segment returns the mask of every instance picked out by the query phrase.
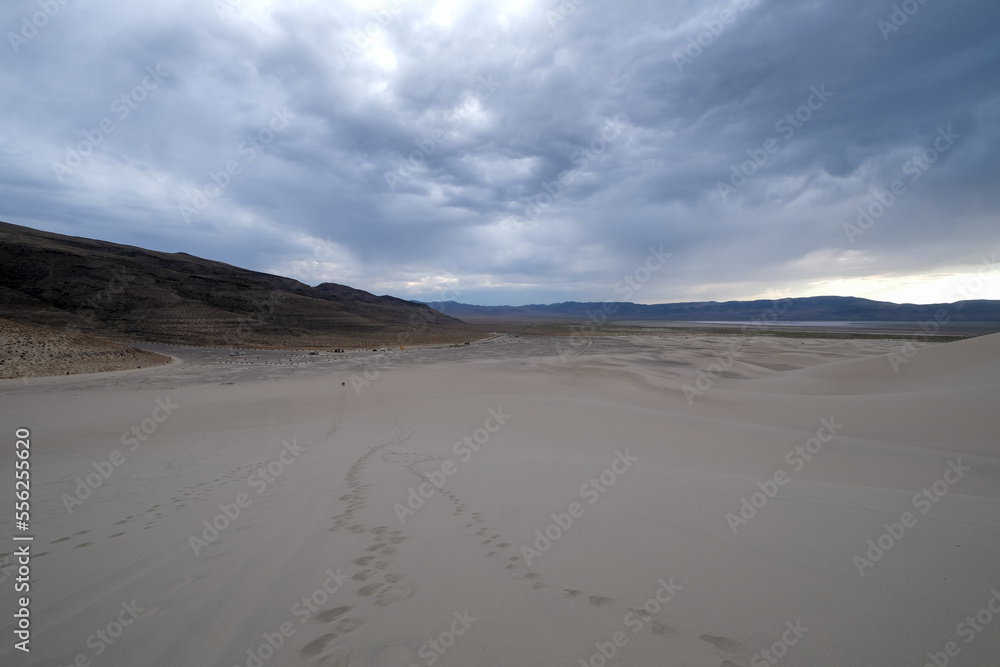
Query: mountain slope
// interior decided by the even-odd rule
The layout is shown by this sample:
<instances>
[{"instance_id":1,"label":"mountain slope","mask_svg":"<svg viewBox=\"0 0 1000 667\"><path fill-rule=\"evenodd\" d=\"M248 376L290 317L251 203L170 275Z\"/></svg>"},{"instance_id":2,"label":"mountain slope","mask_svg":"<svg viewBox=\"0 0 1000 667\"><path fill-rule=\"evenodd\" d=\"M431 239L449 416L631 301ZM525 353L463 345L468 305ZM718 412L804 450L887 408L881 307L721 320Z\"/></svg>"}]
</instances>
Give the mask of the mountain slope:
<instances>
[{"instance_id":1,"label":"mountain slope","mask_svg":"<svg viewBox=\"0 0 1000 667\"><path fill-rule=\"evenodd\" d=\"M129 339L211 346L252 347L320 346L363 346L458 340L468 336L467 328L460 320L442 315L427 306L331 283L311 287L293 279L252 271L182 253L164 253L135 247L45 232L0 222L0 317L27 324L74 328L85 332Z\"/></svg>"}]
</instances>

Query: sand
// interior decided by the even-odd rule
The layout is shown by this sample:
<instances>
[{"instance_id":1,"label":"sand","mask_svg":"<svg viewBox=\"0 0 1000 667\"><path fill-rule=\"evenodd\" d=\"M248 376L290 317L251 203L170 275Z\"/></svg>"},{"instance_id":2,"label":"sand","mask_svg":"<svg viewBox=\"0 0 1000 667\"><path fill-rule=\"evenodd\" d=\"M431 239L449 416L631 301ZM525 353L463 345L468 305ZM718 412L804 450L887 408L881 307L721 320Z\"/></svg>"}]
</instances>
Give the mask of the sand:
<instances>
[{"instance_id":1,"label":"sand","mask_svg":"<svg viewBox=\"0 0 1000 667\"><path fill-rule=\"evenodd\" d=\"M12 648L11 596L6 592L0 663L17 665L310 665L404 667L411 665L675 665L717 667L769 665L925 665L930 653L955 665L993 665L1000 650L1000 589L1000 416L1000 335L911 348L896 342L678 335L662 338L567 340L504 337L470 346L345 354L261 352L231 358L227 351L150 347L177 360L154 369L0 382L0 423L8 443L19 426L32 432L32 649L29 655ZM9 489L14 459L9 446L0 467ZM100 469L110 474L91 490L85 479ZM9 511L0 518L5 536L14 533Z\"/></svg>"}]
</instances>

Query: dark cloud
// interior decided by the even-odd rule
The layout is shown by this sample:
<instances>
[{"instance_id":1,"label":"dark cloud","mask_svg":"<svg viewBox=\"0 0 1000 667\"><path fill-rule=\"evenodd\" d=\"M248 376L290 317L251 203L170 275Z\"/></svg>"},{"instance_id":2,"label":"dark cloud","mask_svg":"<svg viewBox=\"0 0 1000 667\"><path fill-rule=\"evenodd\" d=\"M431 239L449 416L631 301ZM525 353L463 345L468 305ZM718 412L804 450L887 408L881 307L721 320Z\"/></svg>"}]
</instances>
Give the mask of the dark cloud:
<instances>
[{"instance_id":1,"label":"dark cloud","mask_svg":"<svg viewBox=\"0 0 1000 667\"><path fill-rule=\"evenodd\" d=\"M828 293L934 300L926 278L976 271L982 254L997 250L1000 160L999 6L986 0L907 2L733 0L729 2L413 2L276 3L260 0L142 6L116 1L69 2L42 22L39 3L17 0L0 9L6 40L0 56L0 216L10 222L170 251L183 251L314 282L330 280L413 298L436 298L449 286L464 301L494 304L616 298L612 286L661 246L674 256L633 298L644 302ZM859 208L879 213L857 234ZM1000 298L1000 279L978 296ZM894 181L906 187L886 206Z\"/></svg>"}]
</instances>

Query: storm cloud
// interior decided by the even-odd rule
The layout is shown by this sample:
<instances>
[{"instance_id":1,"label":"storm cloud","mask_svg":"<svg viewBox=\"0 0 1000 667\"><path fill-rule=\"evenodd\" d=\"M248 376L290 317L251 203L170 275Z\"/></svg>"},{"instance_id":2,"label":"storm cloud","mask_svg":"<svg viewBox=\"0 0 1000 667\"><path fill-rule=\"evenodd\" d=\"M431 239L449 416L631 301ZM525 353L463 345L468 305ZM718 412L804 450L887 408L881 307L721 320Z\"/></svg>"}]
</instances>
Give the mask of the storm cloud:
<instances>
[{"instance_id":1,"label":"storm cloud","mask_svg":"<svg viewBox=\"0 0 1000 667\"><path fill-rule=\"evenodd\" d=\"M1000 250L1000 5L984 0L633 1L316 1L225 0L140 4L114 0L11 0L0 11L5 40L0 51L0 219L41 229L205 257L316 283L330 281L407 298L493 304L617 299L613 286L657 251L671 256L631 299L644 303L833 294L918 302L956 300L952 288ZM999 277L971 297L1000 299Z\"/></svg>"}]
</instances>

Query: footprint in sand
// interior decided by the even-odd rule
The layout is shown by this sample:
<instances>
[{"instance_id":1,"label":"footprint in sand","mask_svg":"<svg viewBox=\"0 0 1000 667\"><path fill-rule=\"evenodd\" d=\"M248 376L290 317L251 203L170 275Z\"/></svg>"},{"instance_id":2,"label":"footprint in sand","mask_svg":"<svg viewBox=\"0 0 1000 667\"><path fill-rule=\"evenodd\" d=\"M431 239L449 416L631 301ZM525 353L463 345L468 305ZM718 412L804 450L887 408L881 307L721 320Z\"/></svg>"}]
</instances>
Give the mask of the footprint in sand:
<instances>
[{"instance_id":1,"label":"footprint in sand","mask_svg":"<svg viewBox=\"0 0 1000 667\"><path fill-rule=\"evenodd\" d=\"M723 652L731 654L740 654L745 652L745 647L737 641L729 638L704 634L699 636L700 639L711 644Z\"/></svg>"},{"instance_id":2,"label":"footprint in sand","mask_svg":"<svg viewBox=\"0 0 1000 667\"><path fill-rule=\"evenodd\" d=\"M69 536L57 539L52 542L50 542L50 544L54 544L63 542L68 540L72 538L72 536Z\"/></svg>"},{"instance_id":3,"label":"footprint in sand","mask_svg":"<svg viewBox=\"0 0 1000 667\"><path fill-rule=\"evenodd\" d=\"M126 533L116 533L111 535L110 536L109 534L108 539L113 538L124 535Z\"/></svg>"},{"instance_id":4,"label":"footprint in sand","mask_svg":"<svg viewBox=\"0 0 1000 667\"><path fill-rule=\"evenodd\" d=\"M414 591L408 587L402 586L390 586L388 589L376 595L375 604L382 606L388 606L402 601L414 595Z\"/></svg>"},{"instance_id":5,"label":"footprint in sand","mask_svg":"<svg viewBox=\"0 0 1000 667\"><path fill-rule=\"evenodd\" d=\"M172 588L175 589L182 588L187 586L199 579L201 577L188 577L172 585Z\"/></svg>"},{"instance_id":6,"label":"footprint in sand","mask_svg":"<svg viewBox=\"0 0 1000 667\"><path fill-rule=\"evenodd\" d=\"M311 657L318 655L334 640L351 633L361 627L362 623L359 619L344 618L337 622L332 631L310 642L300 650L300 654Z\"/></svg>"},{"instance_id":7,"label":"footprint in sand","mask_svg":"<svg viewBox=\"0 0 1000 667\"><path fill-rule=\"evenodd\" d=\"M577 590L571 589L564 589L560 591L551 591L550 596L561 599L570 598L578 596L581 592Z\"/></svg>"},{"instance_id":8,"label":"footprint in sand","mask_svg":"<svg viewBox=\"0 0 1000 667\"><path fill-rule=\"evenodd\" d=\"M316 616L317 621L326 623L335 621L336 620L352 609L352 607L346 606L342 606L331 609L322 611Z\"/></svg>"},{"instance_id":9,"label":"footprint in sand","mask_svg":"<svg viewBox=\"0 0 1000 667\"><path fill-rule=\"evenodd\" d=\"M357 594L362 597L369 597L378 593L388 587L386 584L380 583L374 583L363 587L358 590Z\"/></svg>"},{"instance_id":10,"label":"footprint in sand","mask_svg":"<svg viewBox=\"0 0 1000 667\"><path fill-rule=\"evenodd\" d=\"M677 636L681 634L678 630L660 623L654 620L652 623L651 627L653 634L660 636Z\"/></svg>"},{"instance_id":11,"label":"footprint in sand","mask_svg":"<svg viewBox=\"0 0 1000 667\"><path fill-rule=\"evenodd\" d=\"M603 606L610 603L612 600L607 597L594 595L590 595L589 600L590 604L594 606Z\"/></svg>"},{"instance_id":12,"label":"footprint in sand","mask_svg":"<svg viewBox=\"0 0 1000 667\"><path fill-rule=\"evenodd\" d=\"M80 548L89 546L93 543L87 542L80 544L73 548Z\"/></svg>"}]
</instances>

